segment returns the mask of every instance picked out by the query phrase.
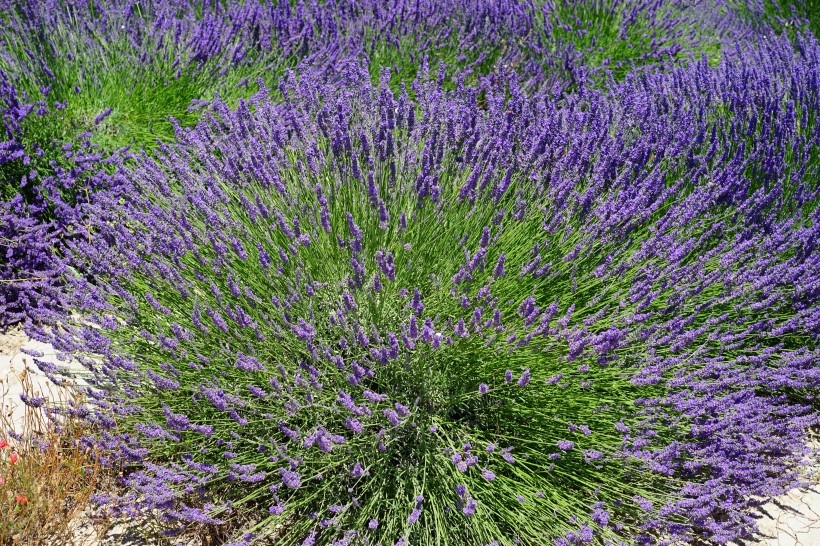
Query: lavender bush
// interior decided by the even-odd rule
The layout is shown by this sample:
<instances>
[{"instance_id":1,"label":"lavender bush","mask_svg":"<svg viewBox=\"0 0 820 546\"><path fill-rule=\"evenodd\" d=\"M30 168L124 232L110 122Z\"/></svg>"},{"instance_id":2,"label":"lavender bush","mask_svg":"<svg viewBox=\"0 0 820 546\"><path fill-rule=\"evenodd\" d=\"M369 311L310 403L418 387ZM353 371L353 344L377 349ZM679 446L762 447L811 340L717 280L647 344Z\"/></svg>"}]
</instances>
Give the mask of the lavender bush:
<instances>
[{"instance_id":1,"label":"lavender bush","mask_svg":"<svg viewBox=\"0 0 820 546\"><path fill-rule=\"evenodd\" d=\"M67 319L42 311L43 321L61 320L61 328L32 328L32 333L86 364L91 404L79 412L100 428L88 441L132 465L123 497L100 498L128 514L159 511L172 534L190 524L217 524L238 511L253 519L234 536L238 543L317 544L585 544L727 542L753 531L755 502L799 483L805 429L816 423L820 276L818 250L817 124L820 50L812 37L767 39L713 67L703 56L653 72L635 72L603 92L584 85L565 97L524 93L515 76L490 78L471 88L460 75L422 68L412 88L394 93L388 69L371 85L368 65L347 64L332 83L319 71L288 72L273 92L265 88L233 109L218 99L193 130L176 126L176 140L112 173L108 191L90 194L76 237L64 241ZM66 371L37 360L42 370L58 379Z\"/></svg>"},{"instance_id":2,"label":"lavender bush","mask_svg":"<svg viewBox=\"0 0 820 546\"><path fill-rule=\"evenodd\" d=\"M201 112L217 96L231 106L254 93L260 77L276 97L277 82L287 68L308 69L328 81L338 81L346 64L365 62L374 82L383 66L391 68L391 89L397 94L415 78L423 60L435 68L442 61L471 86L485 77L514 72L527 92L558 94L581 86L619 80L634 66L654 67L694 52L707 52L714 62L725 52L721 45L754 38L756 30L736 14L747 11L754 16L766 7L715 1L654 0L640 3L583 0L565 4L519 0L424 2L393 0L389 2L213 2L206 5L168 0L136 2L123 0L91 1L38 0L0 3L0 22L6 30L0 39L0 200L0 253L11 255L0 279L0 326L36 316L36 308L60 308L59 281L53 272L60 269L47 239L69 238L83 221L81 211L88 194L108 186L112 165L128 158L124 147L151 149L173 136L170 116L183 126L195 125ZM22 216L32 217L43 237L20 237L16 228L2 232ZM446 79L443 86L453 90L457 80Z\"/></svg>"},{"instance_id":3,"label":"lavender bush","mask_svg":"<svg viewBox=\"0 0 820 546\"><path fill-rule=\"evenodd\" d=\"M0 99L5 137L0 158L5 180L0 190L6 199L21 191L31 201L37 178L54 173L51 162L72 159L61 146L71 146L78 135L91 132L93 141L109 151L126 145L154 147L157 138L166 139L172 135L169 115L185 126L197 122L199 109L218 94L230 104L248 95L260 77L271 88L286 69L301 66L332 80L346 59L366 60L375 79L381 67L392 67L394 93L413 80L423 58L436 67L442 61L462 75L484 76L499 69L518 71L529 90L556 92L567 85L565 73L574 80L611 63L623 73L627 65L665 59L680 53L702 49L702 40L714 47L729 31L736 40L743 29L707 14L718 6L708 1L694 4L656 0L640 5L579 1L570 5L536 4L511 0L475 1L363 3L328 2L311 4L236 2L201 7L183 2L160 1L144 3L116 0L100 3L41 0L33 2L0 4L0 20L8 30L0 41ZM696 21L706 32L685 34L684 30Z\"/></svg>"},{"instance_id":4,"label":"lavender bush","mask_svg":"<svg viewBox=\"0 0 820 546\"><path fill-rule=\"evenodd\" d=\"M60 308L56 262L47 239L72 237L73 227L82 223L82 206L89 193L108 187L111 165L128 158L122 147L151 148L173 136L170 115L183 125L195 124L201 111L217 94L230 103L253 92L258 77L275 84L285 69L302 65L332 81L336 70L350 59L368 58L376 73L381 63L402 64L404 72L399 77L411 82L417 68L419 51L428 51L436 59L485 74L496 63L521 65L521 40L533 32L532 13L513 1L426 3L397 1L388 7L379 2L306 4L239 2L198 6L184 2L74 2L44 1L0 4L0 22L6 30L0 40L0 199L0 252L9 258L0 278L0 327L35 315L38 307ZM550 60L523 65L537 83L545 80ZM23 236L15 226L22 216L30 217L43 237Z\"/></svg>"},{"instance_id":5,"label":"lavender bush","mask_svg":"<svg viewBox=\"0 0 820 546\"><path fill-rule=\"evenodd\" d=\"M82 224L82 207L89 193L108 187L111 166L129 157L119 149L127 145L150 148L172 136L169 115L185 125L195 123L201 109L219 91L227 100L252 93L247 87L261 74L274 82L284 69L301 62L330 75L346 55L354 55L348 43L363 43L365 29L381 21L377 3L344 9L326 13L315 6L265 5L253 2L211 6L203 11L192 4L173 2L37 2L0 4L0 22L6 30L0 39L0 199L0 252L7 260L0 269L0 327L37 316L39 307L62 308L57 271L61 268L52 250L54 241L73 236L74 226ZM516 25L512 4L502 2L487 7L487 12L451 2L448 10L438 10L434 28L446 20L455 23L458 13L478 19L494 10ZM500 28L516 34L505 22L478 25L472 32L498 38ZM31 226L21 231L20 222Z\"/></svg>"}]
</instances>

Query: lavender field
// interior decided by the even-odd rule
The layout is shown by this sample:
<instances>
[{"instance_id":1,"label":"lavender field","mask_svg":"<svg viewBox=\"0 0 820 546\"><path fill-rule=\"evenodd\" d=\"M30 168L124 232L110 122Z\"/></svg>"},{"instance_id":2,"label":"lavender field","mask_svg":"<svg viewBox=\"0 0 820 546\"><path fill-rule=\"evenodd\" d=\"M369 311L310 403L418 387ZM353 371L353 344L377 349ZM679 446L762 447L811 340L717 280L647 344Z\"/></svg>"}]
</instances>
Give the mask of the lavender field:
<instances>
[{"instance_id":1,"label":"lavender field","mask_svg":"<svg viewBox=\"0 0 820 546\"><path fill-rule=\"evenodd\" d=\"M80 485L65 486L66 501L59 508L41 508L38 477L54 471L21 466L56 443L80 460L70 472L101 477L83 498L84 518L147 522L147 544L352 546L665 545L743 544L757 536L761 505L813 480L820 399L820 4L812 0L207 0L0 0L0 330L20 332L54 349L56 360L32 349L26 354L39 373L75 395L58 403L28 391L21 401L48 416L49 432L0 430L0 545L67 543L35 534L44 516L77 507Z\"/></svg>"}]
</instances>

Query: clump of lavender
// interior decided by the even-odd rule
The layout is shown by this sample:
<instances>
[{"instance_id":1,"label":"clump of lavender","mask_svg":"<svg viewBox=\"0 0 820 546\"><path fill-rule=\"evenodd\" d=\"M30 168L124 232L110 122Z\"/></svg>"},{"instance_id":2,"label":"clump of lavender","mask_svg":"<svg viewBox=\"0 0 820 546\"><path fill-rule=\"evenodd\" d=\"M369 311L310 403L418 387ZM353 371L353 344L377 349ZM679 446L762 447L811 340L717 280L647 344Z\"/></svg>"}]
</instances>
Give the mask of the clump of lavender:
<instances>
[{"instance_id":1,"label":"clump of lavender","mask_svg":"<svg viewBox=\"0 0 820 546\"><path fill-rule=\"evenodd\" d=\"M580 0L558 2L548 1L541 3L539 10L547 42L563 60L570 85L606 83L611 79L619 81L632 70L660 70L671 61L685 58L691 55L704 53L714 60L731 56L734 45L756 39L758 32L771 31L767 24L759 22L756 28L747 17L740 17L739 11L757 13L748 2L728 2L709 0L682 1L678 0L652 0L648 2Z\"/></svg>"},{"instance_id":2,"label":"clump of lavender","mask_svg":"<svg viewBox=\"0 0 820 546\"><path fill-rule=\"evenodd\" d=\"M795 50L785 38L744 53L742 66L694 60L665 72L631 77L605 93L586 90L561 101L523 95L514 80L447 92L424 72L413 87L415 98L391 92L386 71L377 87L355 68L331 85L309 72L283 80L278 103L264 90L234 110L217 101L194 130L178 128L176 144L115 173L111 191L94 195L88 240L67 241L72 306L79 313L57 329L34 332L87 364L90 401L87 417L103 429L93 442L135 465L120 505L128 510L158 509L170 523L219 521L231 510L251 510L259 523L238 533L246 543L275 534L282 544L416 543L425 540L463 544L554 544L649 542L653 536L730 540L751 531L754 499L795 485L816 398L820 287L816 114L819 110L820 50L814 39L800 39ZM49 375L61 371L41 362Z\"/></svg>"},{"instance_id":3,"label":"clump of lavender","mask_svg":"<svg viewBox=\"0 0 820 546\"><path fill-rule=\"evenodd\" d=\"M7 30L0 42L0 69L4 82L0 99L7 144L37 144L46 149L53 139L63 145L78 133L92 129L96 143L112 148L133 144L135 148L156 146L156 139L173 136L169 115L184 125L192 125L217 92L228 103L251 94L260 76L272 89L285 70L303 65L331 80L346 62L366 62L377 77L381 66L392 66L399 82L411 83L424 58L419 51L430 51L429 62L437 66L441 62L461 68L464 74L486 75L502 65L522 67L540 86L553 63L547 58L535 63L531 50L543 56L548 52L535 41L525 48L522 40L537 33L535 11L527 4L512 0L453 0L446 2L395 0L387 3L371 1L353 4L332 2L300 4L231 1L204 6L160 0L136 3L123 0L65 2L58 0L38 0L0 8L0 21ZM1 164L19 157L34 160L35 150L26 148L11 154L0 153Z\"/></svg>"},{"instance_id":4,"label":"clump of lavender","mask_svg":"<svg viewBox=\"0 0 820 546\"><path fill-rule=\"evenodd\" d=\"M632 65L652 65L696 51L708 50L713 58L727 35L735 42L747 36L745 28L708 15L718 12L713 0L695 3L661 0L639 4L581 1L568 6L513 0L453 0L445 2L407 0L309 3L238 1L211 3L207 6L159 0L136 2L120 0L66 2L58 0L0 4L0 23L5 29L0 45L0 199L9 201L20 195L25 202L25 214L44 224L49 237L60 239L82 230L86 194L108 186L105 177L91 176L119 161L117 152L127 146L151 149L174 135L169 116L190 127L216 96L233 106L253 93L260 76L276 96L278 78L289 68L302 67L335 82L346 65L364 63L375 82L382 67L391 67L391 87L396 95L427 65L447 64L457 76L444 81L445 88L475 84L488 75L515 74L526 91L555 93L614 77L619 80ZM0 293L6 322L35 314L38 307L56 305L53 290L23 284L34 277L54 282L47 270L58 268L52 255L48 266L15 258L3 273ZM27 257L51 246L43 239L18 239L1 233L0 248ZM19 214L20 206L4 204L5 214ZM695 20L700 32L689 32Z\"/></svg>"},{"instance_id":5,"label":"clump of lavender","mask_svg":"<svg viewBox=\"0 0 820 546\"><path fill-rule=\"evenodd\" d=\"M171 115L182 125L192 126L217 94L230 103L254 93L257 79L263 76L272 89L285 70L301 64L333 81L340 67L350 63L368 63L377 75L381 65L398 66L397 80L411 82L422 61L418 51L435 51L430 63L446 62L481 77L502 64L520 66L537 82L544 81L550 62L521 64L526 51L520 40L533 32L533 12L514 0L479 2L460 0L442 3L397 0L386 7L383 2L345 3L229 2L198 6L193 3L109 0L103 2L40 0L0 5L0 24L5 29L0 45L0 251L9 257L0 272L0 325L35 317L38 307L58 307L53 271L59 267L49 240L71 237L83 228L86 195L109 185L104 173L121 160L123 147L150 148L173 137ZM16 225L21 214L32 220L42 237L18 236Z\"/></svg>"},{"instance_id":6,"label":"clump of lavender","mask_svg":"<svg viewBox=\"0 0 820 546\"><path fill-rule=\"evenodd\" d=\"M3 186L0 190L11 189L0 201L0 285L0 328L19 322L43 319L39 311L64 309L59 278L64 266L56 251L64 237L89 236L82 220L90 193L108 187L109 180L106 170L129 155L122 152L102 152L90 141L91 133L82 133L72 142L49 154L42 148L37 147L33 157L26 156L26 148L13 139L0 145L0 168L3 177L2 184L18 181L17 187ZM15 134L9 128L23 123L28 109L16 101L15 106L6 111L5 122L10 135ZM0 95L17 100L16 91L0 71ZM54 153L61 154L63 161L49 159ZM42 165L48 158L48 172L43 172Z\"/></svg>"},{"instance_id":7,"label":"clump of lavender","mask_svg":"<svg viewBox=\"0 0 820 546\"><path fill-rule=\"evenodd\" d=\"M0 166L14 159L35 161L39 148L49 152L54 140L59 147L84 131L93 131L94 141L106 148L155 146L156 139L172 136L169 115L185 126L195 123L201 110L218 94L231 104L250 94L260 76L271 89L285 70L301 65L332 80L347 62L365 62L375 82L382 67L392 68L392 91L412 82L425 60L434 67L443 62L467 81L504 71L519 74L526 89L555 93L603 71L622 77L630 66L652 63L707 49L715 58L727 36L736 44L751 32L738 20L710 15L721 11L714 0L682 3L676 0L657 0L640 4L583 0L568 5L548 3L539 6L517 0L452 0L445 2L400 0L347 3L328 2L305 4L246 2L215 3L201 9L194 5L160 0L138 3L122 0L65 2L58 0L37 0L0 7L0 22L8 29L0 43L0 103L5 141L0 149ZM25 168L3 184L15 183L32 168ZM697 21L701 33L691 33L692 21Z\"/></svg>"}]
</instances>

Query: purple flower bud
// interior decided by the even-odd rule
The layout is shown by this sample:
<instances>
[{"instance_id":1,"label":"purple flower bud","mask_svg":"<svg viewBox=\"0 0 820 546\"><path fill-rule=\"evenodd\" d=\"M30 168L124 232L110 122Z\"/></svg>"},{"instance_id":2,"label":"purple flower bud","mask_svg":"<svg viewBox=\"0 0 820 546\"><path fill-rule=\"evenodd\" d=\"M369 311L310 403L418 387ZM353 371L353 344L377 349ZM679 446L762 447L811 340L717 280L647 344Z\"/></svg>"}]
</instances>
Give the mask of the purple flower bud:
<instances>
[{"instance_id":1,"label":"purple flower bud","mask_svg":"<svg viewBox=\"0 0 820 546\"><path fill-rule=\"evenodd\" d=\"M409 415L410 409L406 406L396 402L395 407L397 411L400 416L405 417Z\"/></svg>"},{"instance_id":2,"label":"purple flower bud","mask_svg":"<svg viewBox=\"0 0 820 546\"><path fill-rule=\"evenodd\" d=\"M602 508L603 503L597 503L601 506L596 506L592 513L591 518L596 524L602 527L606 527L608 524L610 518L610 514Z\"/></svg>"},{"instance_id":3,"label":"purple flower bud","mask_svg":"<svg viewBox=\"0 0 820 546\"><path fill-rule=\"evenodd\" d=\"M301 477L297 472L283 468L279 468L279 473L285 486L291 489L298 489L301 485Z\"/></svg>"},{"instance_id":4,"label":"purple flower bud","mask_svg":"<svg viewBox=\"0 0 820 546\"><path fill-rule=\"evenodd\" d=\"M378 214L379 218L379 225L380 229L386 229L389 227L389 223L390 217L386 205L384 201L380 199L379 202Z\"/></svg>"},{"instance_id":5,"label":"purple flower bud","mask_svg":"<svg viewBox=\"0 0 820 546\"><path fill-rule=\"evenodd\" d=\"M653 503L650 501L638 495L632 497L633 502L643 510L648 512L653 510Z\"/></svg>"},{"instance_id":6,"label":"purple flower bud","mask_svg":"<svg viewBox=\"0 0 820 546\"><path fill-rule=\"evenodd\" d=\"M412 339L418 339L419 335L418 327L415 315L411 315L409 322L408 331L408 336Z\"/></svg>"},{"instance_id":7,"label":"purple flower bud","mask_svg":"<svg viewBox=\"0 0 820 546\"><path fill-rule=\"evenodd\" d=\"M93 121L94 125L98 125L106 118L112 113L113 109L112 107L107 107L101 112L97 115Z\"/></svg>"},{"instance_id":8,"label":"purple flower bud","mask_svg":"<svg viewBox=\"0 0 820 546\"><path fill-rule=\"evenodd\" d=\"M271 506L269 509L269 513L273 515L281 515L286 510L286 506L282 503L280 502Z\"/></svg>"},{"instance_id":9,"label":"purple flower bud","mask_svg":"<svg viewBox=\"0 0 820 546\"><path fill-rule=\"evenodd\" d=\"M520 377L517 382L517 384L521 387L525 387L530 381L531 375L530 377L530 372L529 368L527 368Z\"/></svg>"},{"instance_id":10,"label":"purple flower bud","mask_svg":"<svg viewBox=\"0 0 820 546\"><path fill-rule=\"evenodd\" d=\"M350 430L355 433L361 433L363 429L362 425L358 419L352 417L348 417L346 421L346 427Z\"/></svg>"},{"instance_id":11,"label":"purple flower bud","mask_svg":"<svg viewBox=\"0 0 820 546\"><path fill-rule=\"evenodd\" d=\"M547 378L546 382L551 385L556 385L563 378L563 374L558 374L548 379Z\"/></svg>"},{"instance_id":12,"label":"purple flower bud","mask_svg":"<svg viewBox=\"0 0 820 546\"><path fill-rule=\"evenodd\" d=\"M477 507L477 503L475 499L469 498L466 503L462 510L465 516L470 517L474 515L476 511Z\"/></svg>"},{"instance_id":13,"label":"purple flower bud","mask_svg":"<svg viewBox=\"0 0 820 546\"><path fill-rule=\"evenodd\" d=\"M482 229L482 234L480 238L479 246L486 249L489 244L490 240L490 228L486 226Z\"/></svg>"},{"instance_id":14,"label":"purple flower bud","mask_svg":"<svg viewBox=\"0 0 820 546\"><path fill-rule=\"evenodd\" d=\"M299 318L296 325L291 325L291 329L294 334L300 339L307 341L312 341L316 333L316 331L314 327L303 319Z\"/></svg>"},{"instance_id":15,"label":"purple flower bud","mask_svg":"<svg viewBox=\"0 0 820 546\"><path fill-rule=\"evenodd\" d=\"M321 224L326 233L331 233L330 216L328 208L328 203L323 191L321 184L317 184L315 188L317 199L320 205L320 218Z\"/></svg>"},{"instance_id":16,"label":"purple flower bud","mask_svg":"<svg viewBox=\"0 0 820 546\"><path fill-rule=\"evenodd\" d=\"M354 252L358 253L362 251L362 247L361 243L362 239L362 232L359 228L355 223L352 214L348 212L347 214L348 226L351 237L353 237L353 241L351 243L351 247Z\"/></svg>"},{"instance_id":17,"label":"purple flower bud","mask_svg":"<svg viewBox=\"0 0 820 546\"><path fill-rule=\"evenodd\" d=\"M410 306L413 310L414 309L417 315L420 317L424 309L424 305L421 300L420 291L416 288L414 288L414 291Z\"/></svg>"},{"instance_id":18,"label":"purple flower bud","mask_svg":"<svg viewBox=\"0 0 820 546\"><path fill-rule=\"evenodd\" d=\"M412 525L416 523L420 517L422 510L420 507L415 507L412 511L409 517L408 518L408 525Z\"/></svg>"},{"instance_id":19,"label":"purple flower bud","mask_svg":"<svg viewBox=\"0 0 820 546\"><path fill-rule=\"evenodd\" d=\"M255 372L264 371L264 367L259 361L252 357L240 353L237 361L235 364L236 367L244 371L251 372Z\"/></svg>"},{"instance_id":20,"label":"purple flower bud","mask_svg":"<svg viewBox=\"0 0 820 546\"><path fill-rule=\"evenodd\" d=\"M383 412L384 416L388 419L393 426L397 426L401 424L401 421L397 412L391 409L384 409Z\"/></svg>"},{"instance_id":21,"label":"purple flower bud","mask_svg":"<svg viewBox=\"0 0 820 546\"><path fill-rule=\"evenodd\" d=\"M463 318L459 318L454 330L455 334L463 338L469 337L469 333L466 328L465 323Z\"/></svg>"},{"instance_id":22,"label":"purple flower bud","mask_svg":"<svg viewBox=\"0 0 820 546\"><path fill-rule=\"evenodd\" d=\"M351 476L357 479L361 478L361 477L369 475L369 472L365 469L362 466L359 462L356 462L353 467L351 471Z\"/></svg>"},{"instance_id":23,"label":"purple flower bud","mask_svg":"<svg viewBox=\"0 0 820 546\"><path fill-rule=\"evenodd\" d=\"M580 542L585 544L593 542L594 533L592 528L586 525L582 525L579 529L578 534L578 538Z\"/></svg>"}]
</instances>

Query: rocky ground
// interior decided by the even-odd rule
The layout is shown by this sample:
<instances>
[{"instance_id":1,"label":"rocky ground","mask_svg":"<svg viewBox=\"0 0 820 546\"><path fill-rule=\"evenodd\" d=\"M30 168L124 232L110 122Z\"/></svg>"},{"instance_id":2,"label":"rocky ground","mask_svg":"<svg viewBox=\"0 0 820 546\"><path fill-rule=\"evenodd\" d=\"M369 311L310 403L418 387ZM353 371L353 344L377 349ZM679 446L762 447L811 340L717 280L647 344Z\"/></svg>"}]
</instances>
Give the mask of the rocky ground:
<instances>
[{"instance_id":1,"label":"rocky ground","mask_svg":"<svg viewBox=\"0 0 820 546\"><path fill-rule=\"evenodd\" d=\"M745 542L746 546L820 546L820 466L815 475L816 486L806 489L796 489L767 503L761 508L760 533L755 540ZM23 411L19 396L22 391L22 379L28 375L34 389L45 395L59 396L60 392L46 380L34 364L32 354L42 354L42 359L57 362L54 349L48 345L28 339L19 328L0 335L0 407L13 423L21 423ZM80 520L75 526L75 546L144 546L149 544L134 528L122 523L112 525L102 537L98 537L91 527Z\"/></svg>"}]
</instances>

